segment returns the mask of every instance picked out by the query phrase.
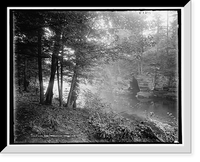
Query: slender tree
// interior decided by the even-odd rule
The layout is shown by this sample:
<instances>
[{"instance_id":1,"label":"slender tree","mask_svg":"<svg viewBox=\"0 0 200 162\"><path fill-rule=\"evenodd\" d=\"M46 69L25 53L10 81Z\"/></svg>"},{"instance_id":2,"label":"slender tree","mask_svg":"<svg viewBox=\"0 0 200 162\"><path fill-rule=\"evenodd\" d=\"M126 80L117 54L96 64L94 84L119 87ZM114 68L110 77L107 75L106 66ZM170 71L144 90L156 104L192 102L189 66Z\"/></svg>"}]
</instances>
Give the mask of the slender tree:
<instances>
[{"instance_id":1,"label":"slender tree","mask_svg":"<svg viewBox=\"0 0 200 162\"><path fill-rule=\"evenodd\" d=\"M70 90L69 92L66 106L69 108L76 108L76 94L77 96L76 91L77 77L77 69L75 66L74 72L72 78Z\"/></svg>"},{"instance_id":2,"label":"slender tree","mask_svg":"<svg viewBox=\"0 0 200 162\"><path fill-rule=\"evenodd\" d=\"M27 78L27 59L28 58L24 57L24 83L23 81L24 85L24 91L28 92L27 91L27 85L28 87L27 81L28 83Z\"/></svg>"},{"instance_id":3,"label":"slender tree","mask_svg":"<svg viewBox=\"0 0 200 162\"><path fill-rule=\"evenodd\" d=\"M53 93L53 89L55 76L57 64L58 55L60 47L60 32L61 31L57 30L55 36L55 41L53 51L51 65L51 73L49 82L46 94L46 98L45 103L48 104L52 104Z\"/></svg>"},{"instance_id":4,"label":"slender tree","mask_svg":"<svg viewBox=\"0 0 200 162\"><path fill-rule=\"evenodd\" d=\"M61 76L61 82L60 95L60 106L64 105L63 104L63 62L64 48L64 43L62 38L62 51L60 64L61 64L60 72Z\"/></svg>"},{"instance_id":5,"label":"slender tree","mask_svg":"<svg viewBox=\"0 0 200 162\"><path fill-rule=\"evenodd\" d=\"M61 88L60 81L59 68L59 62L57 59L57 73L56 71L57 75L57 81L58 87L59 101L59 106L61 106L62 105L61 100Z\"/></svg>"},{"instance_id":6,"label":"slender tree","mask_svg":"<svg viewBox=\"0 0 200 162\"><path fill-rule=\"evenodd\" d=\"M169 50L168 45L169 47L168 43L169 45L169 16L168 11L166 11L167 13L167 32L166 30L167 34L167 41L166 45L167 43L166 52L168 56Z\"/></svg>"},{"instance_id":7,"label":"slender tree","mask_svg":"<svg viewBox=\"0 0 200 162\"><path fill-rule=\"evenodd\" d=\"M41 52L42 54L41 49L41 43L42 43L41 41L42 33L40 28L38 31L38 72L39 80L40 94L40 104L43 104L44 102L44 92L43 83L42 68L42 61Z\"/></svg>"}]
</instances>

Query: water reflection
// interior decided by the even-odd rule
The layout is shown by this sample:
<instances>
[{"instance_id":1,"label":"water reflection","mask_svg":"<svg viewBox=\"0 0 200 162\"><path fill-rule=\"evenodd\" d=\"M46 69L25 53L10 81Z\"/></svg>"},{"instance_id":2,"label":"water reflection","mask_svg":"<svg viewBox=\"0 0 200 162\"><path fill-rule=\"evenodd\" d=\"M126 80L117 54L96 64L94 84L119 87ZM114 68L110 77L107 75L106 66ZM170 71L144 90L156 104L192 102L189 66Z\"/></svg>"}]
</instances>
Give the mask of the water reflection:
<instances>
[{"instance_id":1,"label":"water reflection","mask_svg":"<svg viewBox=\"0 0 200 162\"><path fill-rule=\"evenodd\" d=\"M177 102L173 100L161 99L138 99L133 95L126 93L128 94L114 94L110 92L106 91L102 93L102 98L107 102L111 104L113 110L117 112L122 114L125 113L131 115L136 115L145 118L149 118L161 121L173 125L177 123L178 113L178 109Z\"/></svg>"}]
</instances>

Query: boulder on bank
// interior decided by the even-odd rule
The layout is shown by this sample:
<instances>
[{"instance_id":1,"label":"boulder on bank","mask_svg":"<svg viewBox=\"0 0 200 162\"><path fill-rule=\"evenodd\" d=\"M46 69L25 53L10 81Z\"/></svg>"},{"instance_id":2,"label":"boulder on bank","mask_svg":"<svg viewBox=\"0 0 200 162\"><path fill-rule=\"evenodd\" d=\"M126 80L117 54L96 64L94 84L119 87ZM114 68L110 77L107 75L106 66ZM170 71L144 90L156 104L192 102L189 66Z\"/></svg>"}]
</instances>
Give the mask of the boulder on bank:
<instances>
[{"instance_id":1,"label":"boulder on bank","mask_svg":"<svg viewBox=\"0 0 200 162\"><path fill-rule=\"evenodd\" d=\"M137 93L136 97L139 98L148 98L153 97L153 93L149 92L143 92L141 91Z\"/></svg>"},{"instance_id":2,"label":"boulder on bank","mask_svg":"<svg viewBox=\"0 0 200 162\"><path fill-rule=\"evenodd\" d=\"M138 83L138 82L134 76L133 75L132 81L130 83L129 91L132 93L137 94L140 90Z\"/></svg>"}]
</instances>

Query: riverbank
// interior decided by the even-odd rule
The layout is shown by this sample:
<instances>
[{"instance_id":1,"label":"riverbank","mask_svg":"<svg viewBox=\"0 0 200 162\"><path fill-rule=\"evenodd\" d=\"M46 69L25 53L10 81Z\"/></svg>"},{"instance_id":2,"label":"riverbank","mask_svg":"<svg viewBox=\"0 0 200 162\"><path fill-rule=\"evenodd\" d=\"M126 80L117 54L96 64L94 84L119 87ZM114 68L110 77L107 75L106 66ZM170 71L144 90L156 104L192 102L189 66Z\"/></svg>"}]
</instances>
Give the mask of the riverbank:
<instances>
[{"instance_id":1,"label":"riverbank","mask_svg":"<svg viewBox=\"0 0 200 162\"><path fill-rule=\"evenodd\" d=\"M178 97L177 92L166 91L162 90L163 91L159 90L161 91L157 91L143 92L138 92L136 96L139 98L152 98L156 99L155 98L159 99L159 98L163 99L176 100L177 100Z\"/></svg>"},{"instance_id":2,"label":"riverbank","mask_svg":"<svg viewBox=\"0 0 200 162\"><path fill-rule=\"evenodd\" d=\"M87 102L84 108L70 109L63 107L62 108L57 106L56 100L55 99L52 106L46 105L42 105L38 104L38 97L29 93L25 93L22 95L17 94L16 103L16 107L14 110L14 114L15 118L14 123L14 143L164 143L173 143L176 139L176 132L175 128L170 127L159 122L153 121L149 118L150 119L144 119L137 116L129 115L128 114L124 117L111 111L107 111L110 105L107 105L97 98L90 98L90 102Z\"/></svg>"}]
</instances>

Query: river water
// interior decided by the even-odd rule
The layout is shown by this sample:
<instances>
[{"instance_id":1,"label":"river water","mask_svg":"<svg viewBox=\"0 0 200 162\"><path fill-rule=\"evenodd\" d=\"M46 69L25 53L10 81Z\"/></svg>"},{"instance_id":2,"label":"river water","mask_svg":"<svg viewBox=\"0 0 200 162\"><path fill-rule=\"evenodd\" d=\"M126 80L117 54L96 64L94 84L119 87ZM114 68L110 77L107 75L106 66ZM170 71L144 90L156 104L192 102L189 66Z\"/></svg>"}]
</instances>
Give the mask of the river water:
<instances>
[{"instance_id":1,"label":"river water","mask_svg":"<svg viewBox=\"0 0 200 162\"><path fill-rule=\"evenodd\" d=\"M143 118L149 118L165 123L172 125L174 125L177 123L178 115L178 109L177 102L173 100L161 99L138 99L133 95L129 93L119 94L108 91L102 91L101 96L105 102L110 103L111 106L114 111L118 113L123 115L126 114L132 115L136 115Z\"/></svg>"},{"instance_id":2,"label":"river water","mask_svg":"<svg viewBox=\"0 0 200 162\"><path fill-rule=\"evenodd\" d=\"M120 93L114 92L111 87L107 87L107 88L103 87L99 90L97 91L95 87L83 84L79 86L83 89L88 90L94 93L98 93L103 100L105 102L111 105L112 110L119 114L120 114L126 118L128 113L128 117L131 117L131 114L134 118L136 115L145 119L149 119L160 121L160 122L169 124L173 126L177 126L178 121L178 116L179 112L177 102L176 100L171 100L159 98L149 99L148 98L144 99L140 99L136 98L134 94L127 90L126 92ZM84 97L82 98L81 96L80 101L84 101ZM82 103L84 106L84 102Z\"/></svg>"}]
</instances>

